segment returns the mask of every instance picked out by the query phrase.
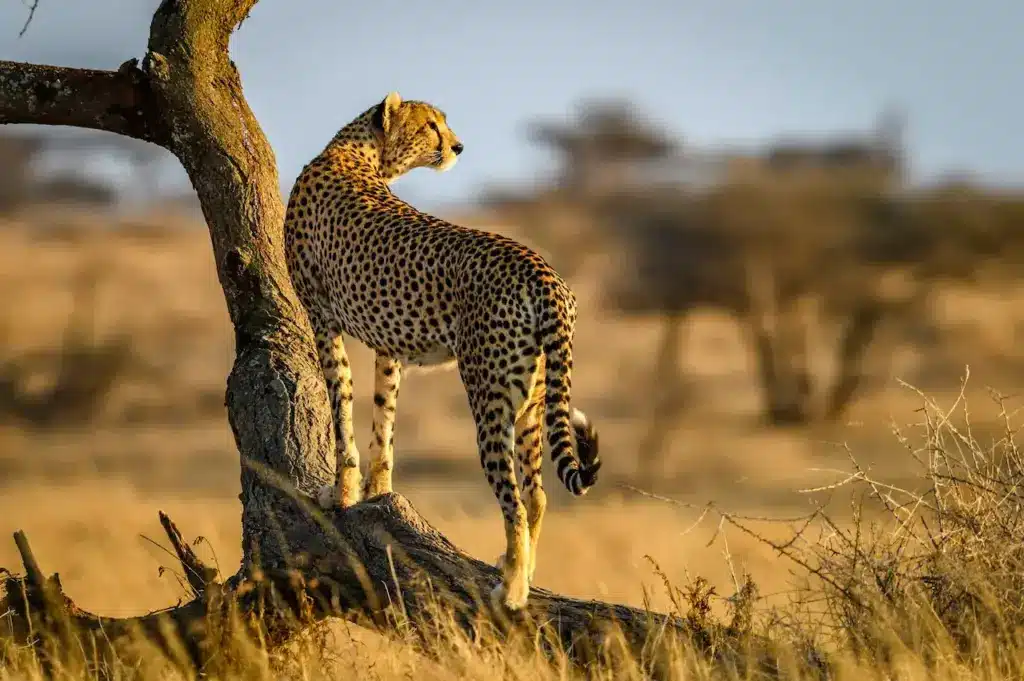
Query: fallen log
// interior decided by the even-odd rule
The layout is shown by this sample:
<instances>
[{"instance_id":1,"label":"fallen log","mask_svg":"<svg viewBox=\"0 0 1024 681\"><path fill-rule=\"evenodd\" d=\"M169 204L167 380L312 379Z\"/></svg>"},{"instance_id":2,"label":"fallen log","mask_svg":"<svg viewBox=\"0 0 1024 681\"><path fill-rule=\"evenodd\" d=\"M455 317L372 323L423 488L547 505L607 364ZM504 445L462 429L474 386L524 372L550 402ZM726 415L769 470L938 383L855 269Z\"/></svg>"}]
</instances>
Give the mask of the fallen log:
<instances>
[{"instance_id":1,"label":"fallen log","mask_svg":"<svg viewBox=\"0 0 1024 681\"><path fill-rule=\"evenodd\" d=\"M432 527L403 496L389 493L346 509L323 513L307 499L295 497L294 511L310 518L306 540L297 548L291 568L239 573L221 583L216 572L197 557L169 517L161 512L160 519L195 597L191 602L139 617L109 618L83 611L63 592L58 575L45 577L23 533L14 534L26 573L5 581L5 601L16 617L22 619L21 631L35 631L44 663L52 667L58 659L76 651L94 651L95 660L78 659L79 664L111 664L114 658L146 639L182 669L207 672L235 636L244 635L270 649L283 645L312 622L330 616L345 617L385 631L402 621L426 645L445 627L454 624L471 641L490 635L511 636L519 632L536 641L538 634L552 652L563 651L572 662L585 666L604 660L616 650L641 659L654 640L700 642L684 620L631 607L564 597L536 587L524 612L513 614L494 606L488 594L501 578L497 568L468 556Z\"/></svg>"}]
</instances>

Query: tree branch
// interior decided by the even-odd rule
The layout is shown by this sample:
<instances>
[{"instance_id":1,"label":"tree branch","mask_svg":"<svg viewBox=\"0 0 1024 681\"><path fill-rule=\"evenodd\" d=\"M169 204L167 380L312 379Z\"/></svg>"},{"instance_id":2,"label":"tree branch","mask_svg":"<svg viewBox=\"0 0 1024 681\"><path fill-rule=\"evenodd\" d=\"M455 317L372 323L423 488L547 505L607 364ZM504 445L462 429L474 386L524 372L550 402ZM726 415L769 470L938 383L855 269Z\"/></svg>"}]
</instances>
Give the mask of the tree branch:
<instances>
[{"instance_id":1,"label":"tree branch","mask_svg":"<svg viewBox=\"0 0 1024 681\"><path fill-rule=\"evenodd\" d=\"M127 62L117 71L83 69L0 61L0 124L16 123L69 126L112 132L166 146L168 141L159 129L157 112L145 77L132 61Z\"/></svg>"},{"instance_id":2,"label":"tree branch","mask_svg":"<svg viewBox=\"0 0 1024 681\"><path fill-rule=\"evenodd\" d=\"M21 29L18 34L19 38L23 37L27 31L33 19L39 3L39 0L33 0L30 5L28 15Z\"/></svg>"},{"instance_id":3,"label":"tree branch","mask_svg":"<svg viewBox=\"0 0 1024 681\"><path fill-rule=\"evenodd\" d=\"M170 518L161 511L159 517L162 525L185 573L187 581L195 597L203 597L215 582L219 572L215 569L207 567L198 557L187 542L183 538L179 530Z\"/></svg>"}]
</instances>

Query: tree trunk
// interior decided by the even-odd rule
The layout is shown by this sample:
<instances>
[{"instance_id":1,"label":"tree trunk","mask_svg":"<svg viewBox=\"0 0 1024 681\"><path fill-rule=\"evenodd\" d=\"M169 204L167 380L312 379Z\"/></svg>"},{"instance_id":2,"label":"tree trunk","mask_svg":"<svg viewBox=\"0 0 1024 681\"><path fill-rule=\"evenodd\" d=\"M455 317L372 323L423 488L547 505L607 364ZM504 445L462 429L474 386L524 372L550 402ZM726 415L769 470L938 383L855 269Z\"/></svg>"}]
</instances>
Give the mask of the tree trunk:
<instances>
[{"instance_id":1,"label":"tree trunk","mask_svg":"<svg viewBox=\"0 0 1024 681\"><path fill-rule=\"evenodd\" d=\"M289 280L283 255L283 212L274 155L243 95L239 76L228 56L228 39L258 0L162 0L153 17L148 47L141 69L133 59L114 72L0 62L0 122L66 125L103 130L146 140L171 150L183 164L201 201L236 342L236 359L227 384L228 416L241 458L243 562L237 574L222 584L211 582L209 571L190 556L169 521L164 525L186 568L195 576L196 601L142 618L105 619L81 611L60 592L59 578L44 578L23 535L16 535L27 576L7 581L7 603L27 623L66 642L69 637L98 634L92 641L58 647L62 654L108 646L141 631L172 652L168 639L181 638L189 665L203 669L233 630L253 631L270 647L285 643L311 621L328 615L362 613L382 627L394 622L396 609L408 615L415 631L429 641L437 603L453 611L464 631L476 631L480 622L509 623L482 597L501 579L497 570L461 553L399 496L390 495L324 515L312 503L317 488L333 479L334 449L331 415L308 321ZM681 621L626 607L562 598L537 589L520 624L547 623L573 659L585 660L611 627L620 627L631 651L638 652L650 633L686 633ZM224 628L221 621L242 623Z\"/></svg>"},{"instance_id":2,"label":"tree trunk","mask_svg":"<svg viewBox=\"0 0 1024 681\"><path fill-rule=\"evenodd\" d=\"M334 444L325 386L311 340L309 321L295 294L283 261L283 211L274 155L243 95L239 75L228 55L228 37L257 0L164 0L155 12L144 66L173 152L182 162L198 195L210 232L218 273L235 333L236 359L228 381L226 400L229 419L241 457L243 572L257 561L266 568L284 568L305 538L306 519L294 514L289 487L308 495L333 478Z\"/></svg>"},{"instance_id":3,"label":"tree trunk","mask_svg":"<svg viewBox=\"0 0 1024 681\"><path fill-rule=\"evenodd\" d=\"M807 369L805 340L793 326L793 314L784 314L769 265L758 263L753 266L748 263L747 302L735 312L752 348L762 394L764 420L771 426L804 425L810 420L811 383Z\"/></svg>"},{"instance_id":4,"label":"tree trunk","mask_svg":"<svg viewBox=\"0 0 1024 681\"><path fill-rule=\"evenodd\" d=\"M882 301L868 299L862 302L852 312L843 332L837 352L837 375L828 395L824 417L830 421L836 421L840 418L852 401L861 385L863 360L883 316L885 305Z\"/></svg>"},{"instance_id":5,"label":"tree trunk","mask_svg":"<svg viewBox=\"0 0 1024 681\"><path fill-rule=\"evenodd\" d=\"M662 466L673 429L686 405L687 387L679 359L680 346L684 335L686 316L667 312L662 319L662 335L651 371L651 409L650 418L640 443L637 467L638 482L649 490L655 488L664 475Z\"/></svg>"},{"instance_id":6,"label":"tree trunk","mask_svg":"<svg viewBox=\"0 0 1024 681\"><path fill-rule=\"evenodd\" d=\"M810 383L808 374L799 366L795 367L788 362L792 358L783 352L787 348L780 340L777 334L772 334L755 320L747 319L746 324L755 354L755 360L762 392L764 420L771 426L783 426L804 425L809 422L811 415L809 405Z\"/></svg>"},{"instance_id":7,"label":"tree trunk","mask_svg":"<svg viewBox=\"0 0 1024 681\"><path fill-rule=\"evenodd\" d=\"M779 310L778 289L773 265L769 260L749 253L742 263L745 280L745 295L736 312L746 332L753 352L762 394L762 416L769 425L781 425L786 421L785 379L778 359L777 340L780 314Z\"/></svg>"}]
</instances>

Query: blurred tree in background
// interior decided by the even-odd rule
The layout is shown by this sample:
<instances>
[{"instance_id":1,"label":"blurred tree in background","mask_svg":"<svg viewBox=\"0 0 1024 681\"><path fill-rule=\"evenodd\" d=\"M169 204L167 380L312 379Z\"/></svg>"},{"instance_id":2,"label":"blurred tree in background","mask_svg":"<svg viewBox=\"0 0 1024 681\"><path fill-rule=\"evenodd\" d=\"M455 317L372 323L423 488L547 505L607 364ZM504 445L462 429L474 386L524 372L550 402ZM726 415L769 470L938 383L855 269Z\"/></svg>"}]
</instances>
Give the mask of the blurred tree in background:
<instances>
[{"instance_id":1,"label":"blurred tree in background","mask_svg":"<svg viewBox=\"0 0 1024 681\"><path fill-rule=\"evenodd\" d=\"M898 112L884 111L868 134L839 136L822 141L779 140L762 150L702 152L690 149L635 113L625 101L584 102L576 122L537 122L528 128L528 139L555 152L560 162L554 181L529 191L489 191L483 202L516 224L570 276L595 251L618 253L618 271L608 278L605 294L611 308L630 315L658 315L663 321L662 343L652 359L649 439L641 445L641 456L655 461L668 442L670 427L686 406L686 377L680 362L687 314L704 307L725 311L736 319L756 363L764 422L778 427L839 420L863 386L863 361L880 329L886 324L925 320L935 281L986 276L1018 276L1024 256L1024 196L961 183L919 189L908 185L902 138L904 123Z\"/></svg>"},{"instance_id":2,"label":"blurred tree in background","mask_svg":"<svg viewBox=\"0 0 1024 681\"><path fill-rule=\"evenodd\" d=\"M0 216L33 206L61 204L107 209L125 198L124 188L131 190L132 198L142 202L153 201L160 196L159 175L161 165L170 156L163 149L132 139L110 134L76 131L62 131L47 129L40 133L6 132L0 135L0 176L5 180L0 186ZM129 181L120 190L111 179L96 171L96 163L120 166Z\"/></svg>"}]
</instances>

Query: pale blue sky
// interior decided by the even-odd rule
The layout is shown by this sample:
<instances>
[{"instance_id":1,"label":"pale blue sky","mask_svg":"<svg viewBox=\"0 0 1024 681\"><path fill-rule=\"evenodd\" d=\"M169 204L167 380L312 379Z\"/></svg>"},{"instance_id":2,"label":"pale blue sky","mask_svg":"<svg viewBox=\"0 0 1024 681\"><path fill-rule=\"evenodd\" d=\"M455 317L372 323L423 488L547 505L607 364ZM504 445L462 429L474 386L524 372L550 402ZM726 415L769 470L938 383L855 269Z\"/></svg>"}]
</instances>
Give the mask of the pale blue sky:
<instances>
[{"instance_id":1,"label":"pale blue sky","mask_svg":"<svg viewBox=\"0 0 1024 681\"><path fill-rule=\"evenodd\" d=\"M546 155L524 139L524 124L536 116L568 116L581 96L625 96L635 101L642 112L699 147L729 142L758 143L775 134L867 129L883 105L898 104L909 114L908 144L918 176L967 169L998 182L1024 182L1024 76L1024 4L1016 0L857 0L692 0L688 1L520 0L513 2L286 0L263 0L232 41L233 57L243 76L247 96L274 147L285 187L340 126L395 88L406 98L426 99L445 109L467 148L456 168L444 175L422 170L398 182L396 191L415 201L433 205L468 198L485 183L527 180L547 164ZM127 58L143 55L154 0L43 0L25 38L16 37L27 11L20 0L0 0L0 58L113 68Z\"/></svg>"}]
</instances>

